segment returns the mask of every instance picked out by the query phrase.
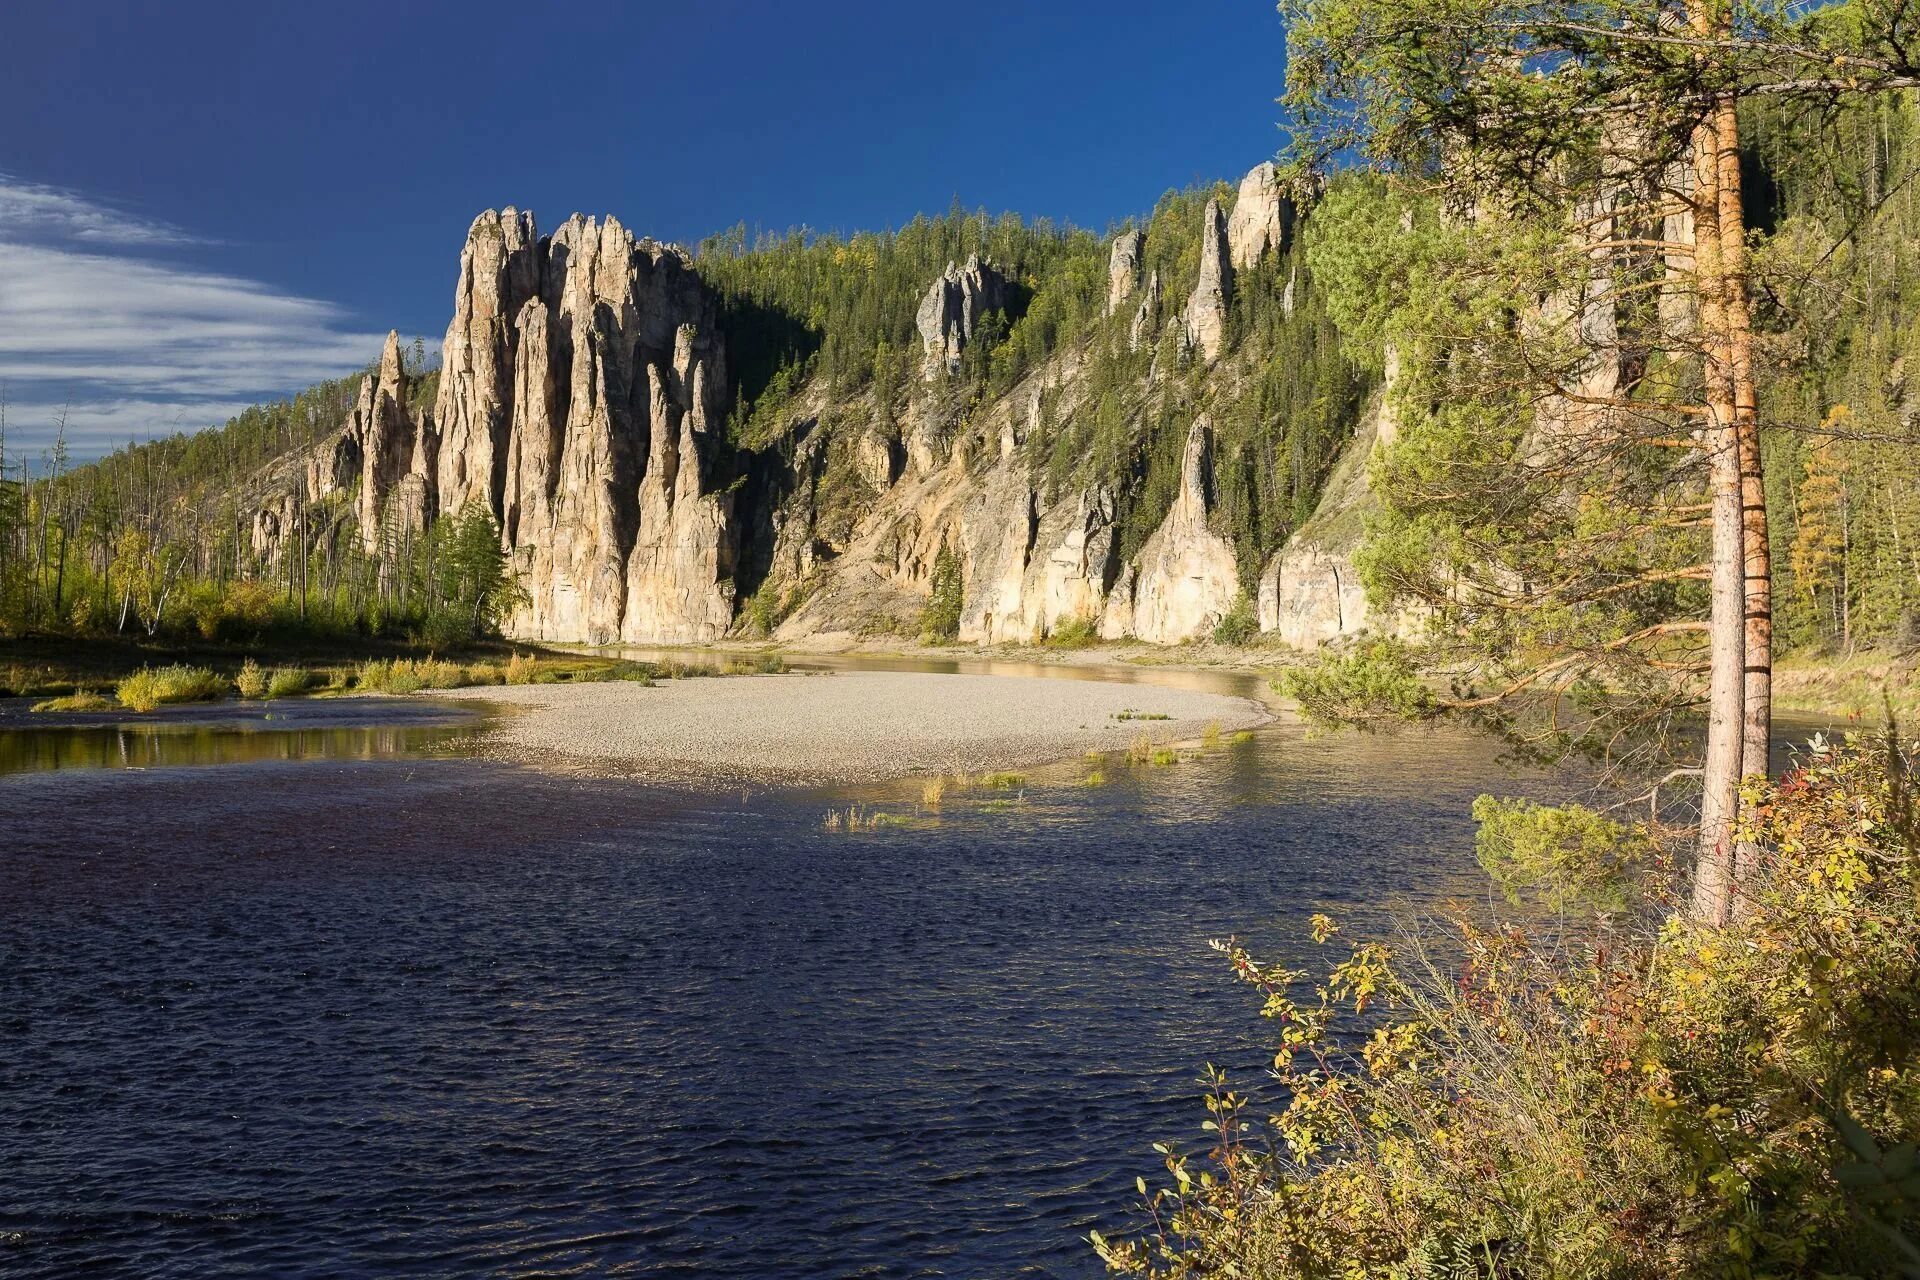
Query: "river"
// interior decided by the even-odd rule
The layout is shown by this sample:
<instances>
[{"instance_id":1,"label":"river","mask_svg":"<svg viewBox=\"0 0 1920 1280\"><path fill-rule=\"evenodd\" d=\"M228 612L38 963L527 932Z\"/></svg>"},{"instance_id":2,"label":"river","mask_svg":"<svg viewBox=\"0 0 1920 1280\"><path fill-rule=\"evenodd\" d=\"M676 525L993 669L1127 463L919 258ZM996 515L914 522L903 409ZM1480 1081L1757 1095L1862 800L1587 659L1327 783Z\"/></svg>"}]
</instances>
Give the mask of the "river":
<instances>
[{"instance_id":1,"label":"river","mask_svg":"<svg viewBox=\"0 0 1920 1280\"><path fill-rule=\"evenodd\" d=\"M1105 786L1083 786L1084 764L1034 772L1016 791L949 797L938 815L867 833L826 830L826 810L853 802L913 813L918 782L835 790L693 792L493 763L466 752L480 721L435 704L352 701L170 712L153 729L32 727L17 704L0 716L0 1274L238 1276L627 1274L654 1277L1098 1276L1085 1233L1126 1227L1136 1175L1156 1178L1155 1140L1201 1144L1200 1069L1212 1060L1257 1087L1273 1031L1206 942L1231 933L1301 965L1334 958L1304 938L1307 914L1326 910L1355 935L1391 928L1391 913L1485 899L1467 809L1476 793L1536 786L1504 772L1485 743L1455 732L1313 736L1289 719L1178 766L1109 769ZM1035 675L1168 680L1246 693L1237 676L1044 668Z\"/></svg>"}]
</instances>

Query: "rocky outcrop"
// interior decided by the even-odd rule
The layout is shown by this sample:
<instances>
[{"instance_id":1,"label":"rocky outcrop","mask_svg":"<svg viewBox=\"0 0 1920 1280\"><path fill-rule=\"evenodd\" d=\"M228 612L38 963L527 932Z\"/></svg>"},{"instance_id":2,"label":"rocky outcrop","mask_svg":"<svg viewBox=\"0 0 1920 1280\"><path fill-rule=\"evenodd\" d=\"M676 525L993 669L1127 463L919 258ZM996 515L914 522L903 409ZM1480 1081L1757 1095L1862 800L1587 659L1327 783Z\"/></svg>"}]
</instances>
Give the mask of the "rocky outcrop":
<instances>
[{"instance_id":1,"label":"rocky outcrop","mask_svg":"<svg viewBox=\"0 0 1920 1280\"><path fill-rule=\"evenodd\" d=\"M435 516L483 508L495 519L528 602L507 622L509 634L540 640L694 642L719 638L733 622L736 537L732 495L716 470L727 387L716 300L680 250L635 238L614 219L571 218L550 237L538 237L532 215L509 209L476 218L463 251L435 414L416 424L407 414L408 384L394 335L338 442L308 460L309 493L337 490L347 461L358 461L357 520L369 549L398 531L423 529Z\"/></svg>"},{"instance_id":2,"label":"rocky outcrop","mask_svg":"<svg viewBox=\"0 0 1920 1280\"><path fill-rule=\"evenodd\" d=\"M1089 476L1128 473L1108 452L1221 389L1242 385L1265 348L1226 349L1235 275L1283 248L1294 216L1267 165L1244 180L1230 223L1217 200L1206 205L1199 276L1182 312L1171 316L1159 271L1145 269L1145 233L1130 230L1110 244L1108 311L1134 348L1162 347L1114 386L1108 326L1053 351L1006 390L951 396L941 384L846 387L813 379L795 390L777 448L737 449L722 439L730 405L719 301L680 250L635 237L616 221L574 217L543 238L531 215L510 209L476 218L464 247L433 412L420 409L394 334L339 432L253 481L250 539L263 562L337 536L389 548L441 516L483 510L494 518L527 602L506 624L509 635L558 642L700 642L762 624L783 638L830 633L918 635L942 547L958 558L961 641L1029 642L1070 626L1165 644L1207 635L1243 591L1233 544L1212 530L1212 437L1204 417L1190 423L1173 501L1138 553L1122 557L1123 526L1142 530L1161 514L1136 505L1167 498L1162 482L1106 489ZM1392 428L1384 409L1367 417L1311 518L1252 582L1263 627L1300 646L1336 640L1370 624L1351 560L1367 505L1366 455ZM1015 290L998 269L974 256L932 281L915 314L929 377L957 370ZM1203 389L1161 375L1181 351L1210 365Z\"/></svg>"},{"instance_id":3,"label":"rocky outcrop","mask_svg":"<svg viewBox=\"0 0 1920 1280\"><path fill-rule=\"evenodd\" d=\"M1398 432L1389 397L1399 361L1389 345L1383 386L1327 482L1313 514L1263 566L1255 595L1259 627L1294 648L1309 649L1347 639L1369 629L1383 629L1371 613L1353 558L1363 538L1366 516L1376 503L1368 483L1368 466L1375 451L1391 445ZM1392 620L1385 630L1400 631L1399 620Z\"/></svg>"},{"instance_id":4,"label":"rocky outcrop","mask_svg":"<svg viewBox=\"0 0 1920 1280\"><path fill-rule=\"evenodd\" d=\"M407 409L408 387L397 331L389 333L376 373L363 380L362 389L345 434L353 440L361 461L358 518L364 547L371 552L395 538L424 529L432 514L420 478L431 466L431 426L415 424Z\"/></svg>"},{"instance_id":5,"label":"rocky outcrop","mask_svg":"<svg viewBox=\"0 0 1920 1280\"><path fill-rule=\"evenodd\" d=\"M1171 643L1208 633L1233 604L1239 593L1238 569L1232 546L1207 526L1211 507L1211 428L1205 418L1199 418L1189 428L1183 459L1180 489L1173 506L1140 553L1130 618L1108 618L1114 632L1157 643Z\"/></svg>"},{"instance_id":6,"label":"rocky outcrop","mask_svg":"<svg viewBox=\"0 0 1920 1280\"><path fill-rule=\"evenodd\" d=\"M1113 240L1110 255L1107 315L1115 314L1133 294L1140 281L1141 266L1144 247L1144 232L1137 229L1122 233Z\"/></svg>"},{"instance_id":7,"label":"rocky outcrop","mask_svg":"<svg viewBox=\"0 0 1920 1280\"><path fill-rule=\"evenodd\" d=\"M499 511L506 479L510 419L515 391L516 327L526 303L540 292L543 256L532 215L511 208L483 213L471 225L463 251L453 316L444 341L441 374L434 415L444 442L433 483L437 498L451 511L477 501Z\"/></svg>"},{"instance_id":8,"label":"rocky outcrop","mask_svg":"<svg viewBox=\"0 0 1920 1280\"><path fill-rule=\"evenodd\" d=\"M1284 190L1274 165L1265 161L1242 178L1227 230L1231 265L1236 272L1251 269L1268 253L1279 253L1285 246L1295 218L1295 206Z\"/></svg>"},{"instance_id":9,"label":"rocky outcrop","mask_svg":"<svg viewBox=\"0 0 1920 1280\"><path fill-rule=\"evenodd\" d=\"M916 312L916 326L922 339L926 372L930 377L943 370L957 373L965 347L973 340L977 325L986 314L1006 309L1007 284L1000 272L974 254L962 268L950 263L943 275L930 286Z\"/></svg>"},{"instance_id":10,"label":"rocky outcrop","mask_svg":"<svg viewBox=\"0 0 1920 1280\"><path fill-rule=\"evenodd\" d=\"M1139 304L1135 311L1129 330L1129 349L1138 350L1144 343L1152 341L1162 295L1161 277L1157 267L1150 274Z\"/></svg>"},{"instance_id":11,"label":"rocky outcrop","mask_svg":"<svg viewBox=\"0 0 1920 1280\"><path fill-rule=\"evenodd\" d=\"M1183 316L1187 347L1199 358L1210 364L1219 358L1225 343L1228 303L1232 286L1233 269L1229 260L1225 224L1218 201L1209 199L1205 209L1198 281Z\"/></svg>"}]
</instances>

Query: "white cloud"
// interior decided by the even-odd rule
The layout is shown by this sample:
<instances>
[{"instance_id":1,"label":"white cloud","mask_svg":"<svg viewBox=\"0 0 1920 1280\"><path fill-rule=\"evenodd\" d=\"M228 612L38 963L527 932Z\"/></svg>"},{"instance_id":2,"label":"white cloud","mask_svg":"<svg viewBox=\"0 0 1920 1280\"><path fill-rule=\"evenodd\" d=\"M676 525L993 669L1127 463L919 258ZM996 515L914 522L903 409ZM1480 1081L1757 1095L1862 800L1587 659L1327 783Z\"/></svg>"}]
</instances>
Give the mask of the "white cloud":
<instances>
[{"instance_id":1,"label":"white cloud","mask_svg":"<svg viewBox=\"0 0 1920 1280\"><path fill-rule=\"evenodd\" d=\"M337 305L279 292L263 283L152 257L152 250L201 244L174 228L96 205L75 194L0 177L0 380L8 402L6 447L11 461L37 454L52 442L55 416L66 405L69 445L78 456L92 456L128 441L218 424L246 405L350 372L376 357L385 334L354 329Z\"/></svg>"}]
</instances>

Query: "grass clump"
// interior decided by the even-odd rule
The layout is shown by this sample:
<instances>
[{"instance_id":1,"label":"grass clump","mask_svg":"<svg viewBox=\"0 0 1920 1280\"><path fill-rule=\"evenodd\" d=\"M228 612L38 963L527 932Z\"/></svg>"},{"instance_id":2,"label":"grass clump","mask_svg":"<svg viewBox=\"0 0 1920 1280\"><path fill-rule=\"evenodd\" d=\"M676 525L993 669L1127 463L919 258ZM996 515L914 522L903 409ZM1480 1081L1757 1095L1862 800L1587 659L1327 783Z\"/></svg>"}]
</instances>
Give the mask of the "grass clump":
<instances>
[{"instance_id":1,"label":"grass clump","mask_svg":"<svg viewBox=\"0 0 1920 1280\"><path fill-rule=\"evenodd\" d=\"M301 667L283 666L273 670L266 681L264 696L271 699L293 697L305 695L324 682L319 673Z\"/></svg>"},{"instance_id":2,"label":"grass clump","mask_svg":"<svg viewBox=\"0 0 1920 1280\"><path fill-rule=\"evenodd\" d=\"M1240 730L1231 735L1229 741L1235 744L1243 744L1253 741L1254 737L1254 733L1250 730Z\"/></svg>"},{"instance_id":3,"label":"grass clump","mask_svg":"<svg viewBox=\"0 0 1920 1280\"><path fill-rule=\"evenodd\" d=\"M941 806L948 788L948 780L944 775L924 780L922 784L921 801L923 808L938 810Z\"/></svg>"},{"instance_id":4,"label":"grass clump","mask_svg":"<svg viewBox=\"0 0 1920 1280\"><path fill-rule=\"evenodd\" d=\"M212 671L206 668L173 665L159 668L143 668L121 680L116 687L116 696L123 707L136 712L149 712L161 705L215 700L225 692L226 684Z\"/></svg>"},{"instance_id":5,"label":"grass clump","mask_svg":"<svg viewBox=\"0 0 1920 1280\"><path fill-rule=\"evenodd\" d=\"M1647 906L1628 921L1589 911L1544 932L1459 918L1447 948L1359 941L1337 949L1316 976L1267 963L1230 938L1214 944L1274 1020L1281 1113L1272 1124L1216 1070L1208 1072L1208 1151L1160 1147L1169 1178L1149 1191L1146 1236L1092 1242L1114 1273L1144 1276L1256 1275L1269 1280L1352 1275L1530 1277L1911 1276L1920 1257L1920 1035L1920 773L1907 750L1855 740L1839 748L1816 740L1812 756L1755 796L1756 869L1730 924L1706 925L1677 910L1688 890L1683 877L1644 872ZM1336 924L1314 916L1312 941L1338 947Z\"/></svg>"},{"instance_id":6,"label":"grass clump","mask_svg":"<svg viewBox=\"0 0 1920 1280\"><path fill-rule=\"evenodd\" d=\"M504 671L504 682L509 685L529 685L537 682L541 664L531 655L516 652L510 656Z\"/></svg>"},{"instance_id":7,"label":"grass clump","mask_svg":"<svg viewBox=\"0 0 1920 1280\"><path fill-rule=\"evenodd\" d=\"M823 828L828 831L839 832L872 832L887 827L908 825L908 820L897 814L856 804L843 809L829 809L823 820Z\"/></svg>"},{"instance_id":8,"label":"grass clump","mask_svg":"<svg viewBox=\"0 0 1920 1280\"><path fill-rule=\"evenodd\" d=\"M1173 718L1169 713L1145 712L1134 709L1128 708L1112 714L1112 719L1122 722L1139 721L1169 721Z\"/></svg>"},{"instance_id":9,"label":"grass clump","mask_svg":"<svg viewBox=\"0 0 1920 1280\"><path fill-rule=\"evenodd\" d=\"M979 786L986 790L1012 790L1021 787L1026 781L1025 777L1017 772L1007 771L994 771L982 775L979 780Z\"/></svg>"},{"instance_id":10,"label":"grass clump","mask_svg":"<svg viewBox=\"0 0 1920 1280\"><path fill-rule=\"evenodd\" d=\"M74 693L36 702L30 709L34 712L95 712L112 710L114 703L96 691L81 690Z\"/></svg>"},{"instance_id":11,"label":"grass clump","mask_svg":"<svg viewBox=\"0 0 1920 1280\"><path fill-rule=\"evenodd\" d=\"M240 696L249 700L257 700L266 696L270 681L267 673L254 658L248 657L235 677L235 683Z\"/></svg>"},{"instance_id":12,"label":"grass clump","mask_svg":"<svg viewBox=\"0 0 1920 1280\"><path fill-rule=\"evenodd\" d=\"M1217 720L1208 723L1204 730L1202 738L1202 746L1208 749L1214 749L1220 745L1222 738L1222 727Z\"/></svg>"},{"instance_id":13,"label":"grass clump","mask_svg":"<svg viewBox=\"0 0 1920 1280\"><path fill-rule=\"evenodd\" d=\"M748 655L729 659L724 666L724 675L786 674L789 669L784 657L777 653Z\"/></svg>"},{"instance_id":14,"label":"grass clump","mask_svg":"<svg viewBox=\"0 0 1920 1280\"><path fill-rule=\"evenodd\" d=\"M1170 766L1179 763L1181 757L1176 749L1170 746L1163 746L1154 748L1148 762L1157 767Z\"/></svg>"},{"instance_id":15,"label":"grass clump","mask_svg":"<svg viewBox=\"0 0 1920 1280\"><path fill-rule=\"evenodd\" d=\"M1127 748L1126 757L1128 763L1134 765L1144 764L1151 761L1156 750L1149 734L1143 733L1136 735Z\"/></svg>"},{"instance_id":16,"label":"grass clump","mask_svg":"<svg viewBox=\"0 0 1920 1280\"><path fill-rule=\"evenodd\" d=\"M1108 780L1103 768L1096 766L1089 770L1084 780L1083 785L1090 788L1104 786Z\"/></svg>"}]
</instances>

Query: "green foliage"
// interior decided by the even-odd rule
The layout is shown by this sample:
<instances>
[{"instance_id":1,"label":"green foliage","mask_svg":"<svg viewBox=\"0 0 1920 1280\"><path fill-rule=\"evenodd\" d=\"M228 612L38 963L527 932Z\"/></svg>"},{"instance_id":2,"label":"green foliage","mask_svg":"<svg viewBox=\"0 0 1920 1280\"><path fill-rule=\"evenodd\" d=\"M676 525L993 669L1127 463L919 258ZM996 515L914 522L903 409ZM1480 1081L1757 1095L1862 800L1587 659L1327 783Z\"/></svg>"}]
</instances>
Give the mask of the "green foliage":
<instances>
[{"instance_id":1,"label":"green foliage","mask_svg":"<svg viewBox=\"0 0 1920 1280\"><path fill-rule=\"evenodd\" d=\"M116 688L116 697L123 707L134 712L149 712L161 705L213 700L223 696L227 686L214 672L206 668L172 665L158 668L144 667L120 681Z\"/></svg>"},{"instance_id":2,"label":"green foliage","mask_svg":"<svg viewBox=\"0 0 1920 1280\"><path fill-rule=\"evenodd\" d=\"M1537 944L1524 930L1460 923L1461 945L1447 962L1359 943L1320 980L1262 963L1231 940L1219 944L1239 977L1258 988L1277 1033L1275 1067L1287 1093L1268 1140L1224 1074L1209 1072L1207 1152L1160 1145L1169 1180L1144 1192L1153 1214L1144 1237L1093 1241L1116 1274L1293 1277L1469 1274L1483 1277L1889 1275L1911 1271L1920 1255L1920 1188L1912 1158L1920 1127L1920 829L1913 806L1917 775L1904 755L1861 741L1839 749L1818 741L1800 766L1760 798L1757 835L1767 866L1744 912L1726 929L1671 919L1656 933L1599 926ZM1333 922L1317 916L1312 933L1323 944L1338 934Z\"/></svg>"},{"instance_id":3,"label":"green foliage","mask_svg":"<svg viewBox=\"0 0 1920 1280\"><path fill-rule=\"evenodd\" d=\"M1619 912L1634 904L1657 853L1644 829L1615 821L1599 812L1578 804L1544 805L1527 800L1483 795L1475 801L1472 812L1479 828L1476 840L1477 859L1509 901L1516 904L1529 899L1554 912L1580 908Z\"/></svg>"},{"instance_id":4,"label":"green foliage","mask_svg":"<svg viewBox=\"0 0 1920 1280\"><path fill-rule=\"evenodd\" d=\"M941 217L920 216L896 230L838 235L798 230L750 238L744 225L702 242L697 257L698 270L726 299L723 322L740 394L730 433L740 444L763 446L782 430L782 416L803 381L813 380L839 401L872 386L885 411L918 364L917 305L930 285L947 267L977 253L1010 279L1013 303L970 348L962 380L975 390L1005 390L1027 369L1076 336L1105 309L1106 247L1093 233L1041 219L1030 224L1012 213L994 217L956 207Z\"/></svg>"},{"instance_id":5,"label":"green foliage","mask_svg":"<svg viewBox=\"0 0 1920 1280\"><path fill-rule=\"evenodd\" d=\"M429 594L428 637L435 644L453 644L496 631L501 621L526 601L526 594L512 575L496 522L484 506L471 503L454 516L440 518L429 532L428 544L422 557L423 570L431 575L433 589Z\"/></svg>"},{"instance_id":6,"label":"green foliage","mask_svg":"<svg viewBox=\"0 0 1920 1280\"><path fill-rule=\"evenodd\" d=\"M1082 649L1096 646L1099 641L1099 620L1092 616L1081 616L1069 619L1054 627L1047 635L1044 642L1047 647L1061 649Z\"/></svg>"},{"instance_id":7,"label":"green foliage","mask_svg":"<svg viewBox=\"0 0 1920 1280\"><path fill-rule=\"evenodd\" d=\"M1297 701L1309 716L1326 723L1368 724L1383 720L1417 720L1429 718L1439 712L1439 700L1428 683L1414 652L1400 642L1379 638L1342 654L1332 655L1316 663L1290 669L1274 680L1274 688Z\"/></svg>"},{"instance_id":8,"label":"green foliage","mask_svg":"<svg viewBox=\"0 0 1920 1280\"><path fill-rule=\"evenodd\" d=\"M921 616L921 630L924 637L933 642L947 643L957 639L963 602L964 587L959 557L944 540L937 553L931 577L931 596Z\"/></svg>"},{"instance_id":9,"label":"green foliage","mask_svg":"<svg viewBox=\"0 0 1920 1280\"><path fill-rule=\"evenodd\" d=\"M1243 590L1235 599L1229 610L1216 622L1211 638L1218 644L1238 646L1251 643L1259 634L1259 625L1253 599Z\"/></svg>"},{"instance_id":10,"label":"green foliage","mask_svg":"<svg viewBox=\"0 0 1920 1280\"><path fill-rule=\"evenodd\" d=\"M320 684L321 680L317 673L298 667L283 666L273 670L266 685L265 694L266 698L284 698L304 695Z\"/></svg>"}]
</instances>

